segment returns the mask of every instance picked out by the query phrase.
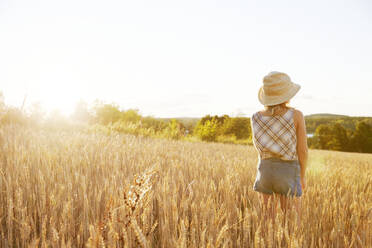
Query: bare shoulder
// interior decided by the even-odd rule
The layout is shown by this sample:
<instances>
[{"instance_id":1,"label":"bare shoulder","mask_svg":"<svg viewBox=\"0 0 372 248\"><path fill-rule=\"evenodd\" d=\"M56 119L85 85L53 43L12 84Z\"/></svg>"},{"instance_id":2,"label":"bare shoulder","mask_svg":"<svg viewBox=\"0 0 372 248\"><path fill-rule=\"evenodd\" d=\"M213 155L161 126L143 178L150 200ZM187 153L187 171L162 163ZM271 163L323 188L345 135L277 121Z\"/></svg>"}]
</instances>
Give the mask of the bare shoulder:
<instances>
[{"instance_id":1,"label":"bare shoulder","mask_svg":"<svg viewBox=\"0 0 372 248\"><path fill-rule=\"evenodd\" d=\"M294 108L293 109L294 113L294 117L298 119L299 120L304 119L303 113L299 110Z\"/></svg>"},{"instance_id":2,"label":"bare shoulder","mask_svg":"<svg viewBox=\"0 0 372 248\"><path fill-rule=\"evenodd\" d=\"M303 114L300 110L293 108L293 112L294 112L293 116L294 122L297 128L298 125L302 125L304 122L304 118Z\"/></svg>"}]
</instances>

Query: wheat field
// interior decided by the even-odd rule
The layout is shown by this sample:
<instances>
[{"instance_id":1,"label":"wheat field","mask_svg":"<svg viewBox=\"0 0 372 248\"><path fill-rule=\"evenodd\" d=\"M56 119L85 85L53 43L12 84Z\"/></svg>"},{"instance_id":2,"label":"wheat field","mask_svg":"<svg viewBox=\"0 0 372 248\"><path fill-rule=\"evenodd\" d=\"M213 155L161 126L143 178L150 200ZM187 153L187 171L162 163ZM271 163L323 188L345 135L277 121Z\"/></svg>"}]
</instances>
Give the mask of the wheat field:
<instances>
[{"instance_id":1,"label":"wheat field","mask_svg":"<svg viewBox=\"0 0 372 248\"><path fill-rule=\"evenodd\" d=\"M97 132L79 131L36 130L12 126L0 127L0 247L7 247L372 247L372 155L310 150L307 174L307 188L302 198L301 223L296 223L296 211L290 211L286 218L279 208L274 223L264 220L257 193L252 188L256 173L257 155L252 146L166 140L113 133L109 135Z\"/></svg>"}]
</instances>

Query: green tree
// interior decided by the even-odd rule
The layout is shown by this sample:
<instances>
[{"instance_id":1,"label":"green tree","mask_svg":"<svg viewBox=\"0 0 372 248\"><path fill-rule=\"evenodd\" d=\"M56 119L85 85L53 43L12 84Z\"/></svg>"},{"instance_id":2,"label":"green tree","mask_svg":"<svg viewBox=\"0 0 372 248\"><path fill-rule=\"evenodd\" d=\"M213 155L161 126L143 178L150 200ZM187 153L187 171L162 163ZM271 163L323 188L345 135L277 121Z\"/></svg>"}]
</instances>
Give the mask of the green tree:
<instances>
[{"instance_id":1,"label":"green tree","mask_svg":"<svg viewBox=\"0 0 372 248\"><path fill-rule=\"evenodd\" d=\"M141 120L141 116L138 109L130 109L122 113L121 120L129 122L135 123Z\"/></svg>"},{"instance_id":2,"label":"green tree","mask_svg":"<svg viewBox=\"0 0 372 248\"><path fill-rule=\"evenodd\" d=\"M209 120L205 120L203 124L201 121L200 121L196 127L194 133L195 131L196 136L200 138L201 140L206 141L216 141L216 140L218 133L218 128L219 124L217 119L213 118Z\"/></svg>"},{"instance_id":3,"label":"green tree","mask_svg":"<svg viewBox=\"0 0 372 248\"><path fill-rule=\"evenodd\" d=\"M226 121L224 120L231 118L227 115L224 115L220 117L216 115L214 116L207 115L203 117L199 120L198 124L202 124L201 125L205 124L206 121L212 121L213 118L219 125L221 125Z\"/></svg>"},{"instance_id":4,"label":"green tree","mask_svg":"<svg viewBox=\"0 0 372 248\"><path fill-rule=\"evenodd\" d=\"M250 119L249 118L241 117L236 117L234 118L226 118L222 127L222 131L223 135L234 135L238 139L246 139L250 137L251 135Z\"/></svg>"},{"instance_id":5,"label":"green tree","mask_svg":"<svg viewBox=\"0 0 372 248\"><path fill-rule=\"evenodd\" d=\"M351 140L352 146L354 151L368 153L372 153L372 127L364 121L361 121L357 123L355 132L354 133Z\"/></svg>"},{"instance_id":6,"label":"green tree","mask_svg":"<svg viewBox=\"0 0 372 248\"><path fill-rule=\"evenodd\" d=\"M145 116L147 117L142 117L141 121L140 122L142 127L145 128L152 128L156 131L154 132L158 132L166 128L169 125L164 121L156 119L155 118L150 116Z\"/></svg>"},{"instance_id":7,"label":"green tree","mask_svg":"<svg viewBox=\"0 0 372 248\"><path fill-rule=\"evenodd\" d=\"M106 125L110 123L114 123L121 119L122 115L123 115L118 106L114 104L103 104L99 103L94 107L95 117L94 115L96 122L97 122L101 124Z\"/></svg>"},{"instance_id":8,"label":"green tree","mask_svg":"<svg viewBox=\"0 0 372 248\"><path fill-rule=\"evenodd\" d=\"M330 150L347 151L349 148L349 140L346 129L339 123L333 123L329 125L325 124L322 124L317 127L315 131L314 136L311 140L311 144L313 148L326 149Z\"/></svg>"},{"instance_id":9,"label":"green tree","mask_svg":"<svg viewBox=\"0 0 372 248\"><path fill-rule=\"evenodd\" d=\"M332 135L331 130L329 126L325 124L320 124L316 129L314 134L315 146L314 148L325 149L329 149L329 143L331 139Z\"/></svg>"},{"instance_id":10,"label":"green tree","mask_svg":"<svg viewBox=\"0 0 372 248\"><path fill-rule=\"evenodd\" d=\"M168 138L175 139L179 139L184 136L185 132L185 127L179 122L175 119L172 119L168 124L168 125L163 131L163 135L167 137Z\"/></svg>"},{"instance_id":11,"label":"green tree","mask_svg":"<svg viewBox=\"0 0 372 248\"><path fill-rule=\"evenodd\" d=\"M331 126L332 137L329 144L330 145L329 149L333 150L342 151L347 151L348 149L349 141L346 130L340 123L336 123Z\"/></svg>"}]
</instances>

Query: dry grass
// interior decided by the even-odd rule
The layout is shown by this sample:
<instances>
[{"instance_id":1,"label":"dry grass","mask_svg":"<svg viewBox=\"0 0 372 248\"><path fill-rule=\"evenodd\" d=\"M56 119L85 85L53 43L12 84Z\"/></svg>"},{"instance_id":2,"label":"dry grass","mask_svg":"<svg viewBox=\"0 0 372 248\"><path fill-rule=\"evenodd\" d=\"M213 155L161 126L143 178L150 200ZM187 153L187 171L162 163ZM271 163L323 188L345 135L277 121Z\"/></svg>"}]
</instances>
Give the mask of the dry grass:
<instances>
[{"instance_id":1,"label":"dry grass","mask_svg":"<svg viewBox=\"0 0 372 248\"><path fill-rule=\"evenodd\" d=\"M263 221L258 194L251 189L255 177L257 160L255 150L249 146L197 143L136 137L128 135L104 135L99 133L40 131L3 126L0 130L0 247L228 247L372 247L372 155L319 151L311 151L308 175L308 188L303 197L303 214L301 223L296 225L294 211L286 218L280 213L273 224Z\"/></svg>"}]
</instances>

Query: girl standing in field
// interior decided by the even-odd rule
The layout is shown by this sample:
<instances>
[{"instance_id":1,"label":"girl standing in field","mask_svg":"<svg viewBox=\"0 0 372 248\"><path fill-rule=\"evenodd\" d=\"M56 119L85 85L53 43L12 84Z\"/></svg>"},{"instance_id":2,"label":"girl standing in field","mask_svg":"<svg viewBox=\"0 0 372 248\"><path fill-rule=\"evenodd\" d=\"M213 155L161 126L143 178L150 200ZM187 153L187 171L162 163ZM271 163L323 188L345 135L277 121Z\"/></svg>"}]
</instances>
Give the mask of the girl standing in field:
<instances>
[{"instance_id":1,"label":"girl standing in field","mask_svg":"<svg viewBox=\"0 0 372 248\"><path fill-rule=\"evenodd\" d=\"M288 206L288 198L293 196L300 197L306 185L305 177L305 173L308 149L305 123L303 115L300 111L287 106L290 99L299 91L300 85L293 83L287 74L279 72L271 72L263 78L263 85L259 90L258 97L260 102L264 105L265 109L254 113L251 119L253 143L259 155L259 159L256 178L253 189L262 194L263 205L267 210L270 206L272 214L274 214L275 208L274 199L279 199L281 207L285 212ZM299 210L299 197L297 200L296 209Z\"/></svg>"}]
</instances>

